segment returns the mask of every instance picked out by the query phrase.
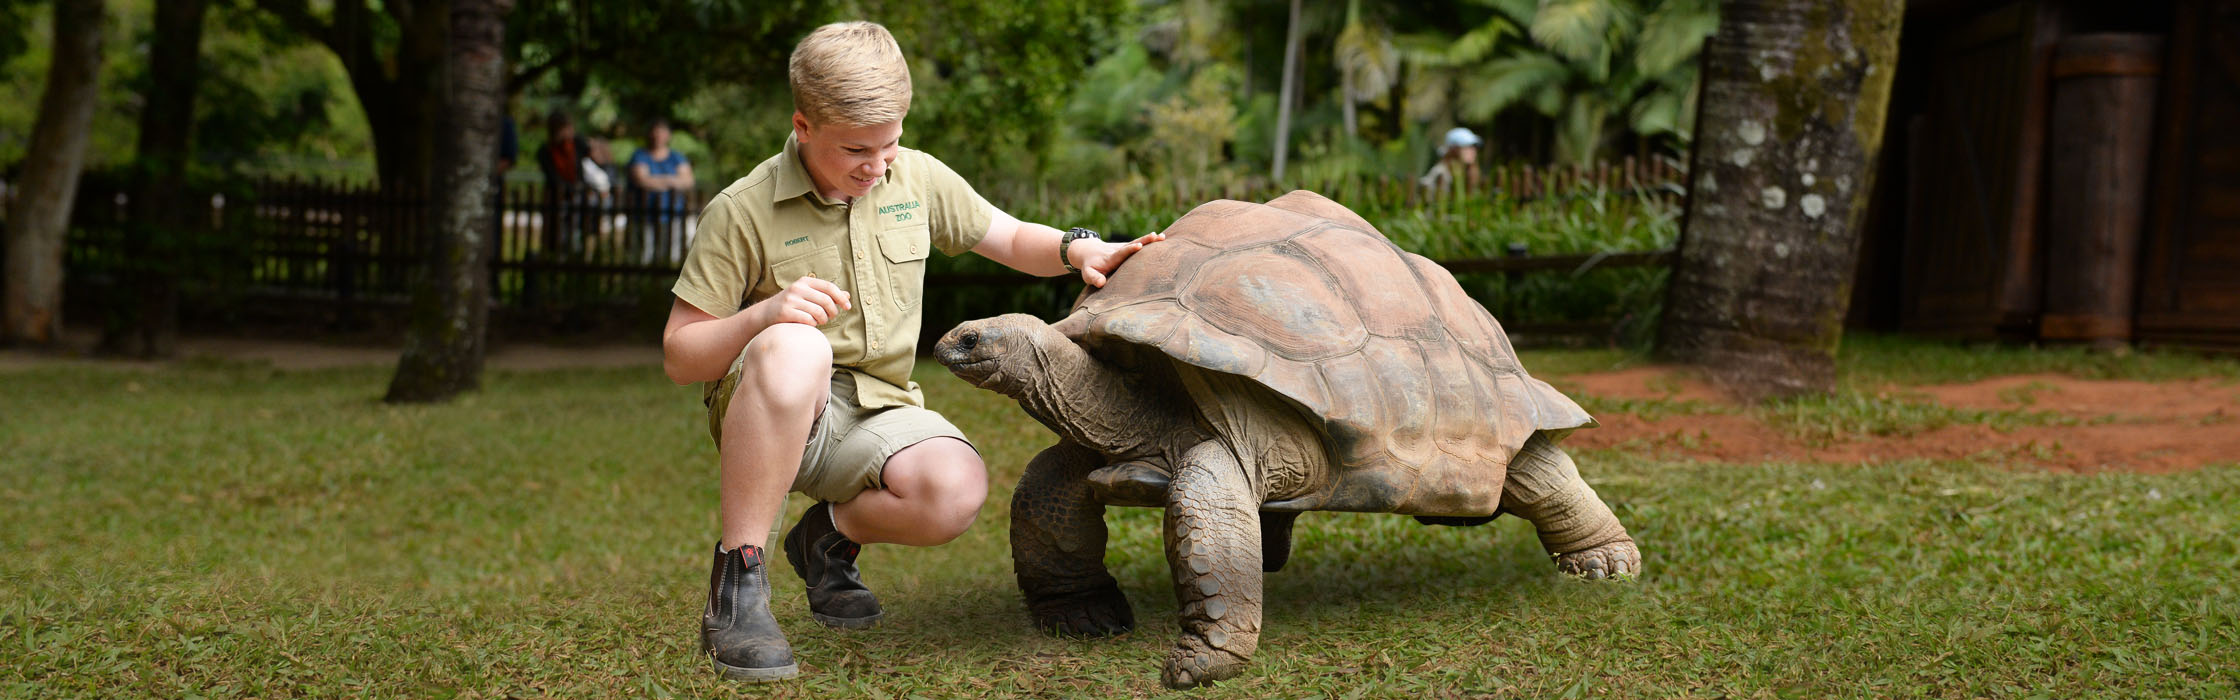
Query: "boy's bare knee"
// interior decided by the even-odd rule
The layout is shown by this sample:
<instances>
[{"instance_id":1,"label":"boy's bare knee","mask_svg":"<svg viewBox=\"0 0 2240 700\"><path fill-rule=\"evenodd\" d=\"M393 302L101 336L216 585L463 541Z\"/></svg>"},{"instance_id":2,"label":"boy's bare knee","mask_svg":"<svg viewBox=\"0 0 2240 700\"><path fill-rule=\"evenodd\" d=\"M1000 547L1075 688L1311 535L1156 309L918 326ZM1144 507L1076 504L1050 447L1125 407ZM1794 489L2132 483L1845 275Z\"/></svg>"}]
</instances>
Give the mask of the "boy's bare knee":
<instances>
[{"instance_id":1,"label":"boy's bare knee","mask_svg":"<svg viewBox=\"0 0 2240 700\"><path fill-rule=\"evenodd\" d=\"M936 535L943 541L953 539L967 530L975 520L987 497L987 476L985 466L977 453L967 444L951 438L937 438L913 446L897 454L888 466L889 487L925 501L925 513L929 516L924 524L925 532ZM897 477L907 483L896 484Z\"/></svg>"},{"instance_id":2,"label":"boy's bare knee","mask_svg":"<svg viewBox=\"0 0 2240 700\"><path fill-rule=\"evenodd\" d=\"M814 327L796 323L778 323L770 326L750 340L745 349L745 366L751 371L763 373L799 371L803 368L829 368L832 362L832 347L822 332Z\"/></svg>"},{"instance_id":3,"label":"boy's bare knee","mask_svg":"<svg viewBox=\"0 0 2240 700\"><path fill-rule=\"evenodd\" d=\"M829 394L832 353L831 346L820 331L802 324L783 323L774 325L757 335L746 347L739 389L733 396L733 408L749 411L764 407L788 411L821 407ZM741 407L743 401L753 406Z\"/></svg>"}]
</instances>

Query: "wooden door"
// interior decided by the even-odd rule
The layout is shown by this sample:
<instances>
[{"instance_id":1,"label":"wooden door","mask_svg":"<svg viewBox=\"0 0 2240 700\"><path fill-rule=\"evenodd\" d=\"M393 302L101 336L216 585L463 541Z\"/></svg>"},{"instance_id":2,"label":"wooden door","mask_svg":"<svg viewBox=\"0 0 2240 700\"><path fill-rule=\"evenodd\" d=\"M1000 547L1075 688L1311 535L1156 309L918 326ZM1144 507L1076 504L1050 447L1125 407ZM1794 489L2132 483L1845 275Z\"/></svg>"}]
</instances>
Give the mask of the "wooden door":
<instances>
[{"instance_id":1,"label":"wooden door","mask_svg":"<svg viewBox=\"0 0 2240 700\"><path fill-rule=\"evenodd\" d=\"M2139 339L2146 343L2200 345L2240 349L2240 0L2190 0L2180 4L2169 58L2153 225L2148 231L2139 298Z\"/></svg>"},{"instance_id":2,"label":"wooden door","mask_svg":"<svg viewBox=\"0 0 2240 700\"><path fill-rule=\"evenodd\" d=\"M1907 331L1968 337L2034 336L2042 296L2038 212L2050 50L2057 31L2052 7L2027 0L1934 26L1935 36L1922 43L1925 55L1900 58L1924 61L1923 70L1905 72L1928 80L1919 112L1909 116L1908 200L1901 277L1900 325Z\"/></svg>"}]
</instances>

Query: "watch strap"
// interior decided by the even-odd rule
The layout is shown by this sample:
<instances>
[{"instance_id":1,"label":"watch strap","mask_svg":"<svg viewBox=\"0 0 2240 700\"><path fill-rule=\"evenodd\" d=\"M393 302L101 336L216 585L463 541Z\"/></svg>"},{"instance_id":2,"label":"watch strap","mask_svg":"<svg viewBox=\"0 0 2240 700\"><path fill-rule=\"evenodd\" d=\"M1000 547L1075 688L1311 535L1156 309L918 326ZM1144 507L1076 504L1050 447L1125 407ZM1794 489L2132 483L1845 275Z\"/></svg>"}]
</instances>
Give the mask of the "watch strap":
<instances>
[{"instance_id":1,"label":"watch strap","mask_svg":"<svg viewBox=\"0 0 2240 700\"><path fill-rule=\"evenodd\" d=\"M1072 243L1077 240L1101 237L1094 230L1078 227L1074 227L1062 234L1059 249L1059 255L1061 263L1065 270L1070 273L1079 273L1080 269L1072 264L1068 255Z\"/></svg>"}]
</instances>

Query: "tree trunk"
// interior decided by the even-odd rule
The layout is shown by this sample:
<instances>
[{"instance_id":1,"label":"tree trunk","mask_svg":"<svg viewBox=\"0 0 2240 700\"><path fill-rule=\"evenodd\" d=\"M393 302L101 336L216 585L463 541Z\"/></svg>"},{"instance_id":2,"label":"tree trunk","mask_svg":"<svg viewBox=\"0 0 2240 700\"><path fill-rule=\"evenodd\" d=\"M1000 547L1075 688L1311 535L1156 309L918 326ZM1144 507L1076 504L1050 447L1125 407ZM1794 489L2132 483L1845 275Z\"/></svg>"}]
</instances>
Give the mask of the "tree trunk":
<instances>
[{"instance_id":1,"label":"tree trunk","mask_svg":"<svg viewBox=\"0 0 2240 700\"><path fill-rule=\"evenodd\" d=\"M62 322L63 264L64 242L89 139L90 121L97 99L105 7L103 0L56 0L54 9L52 61L20 178L21 189L7 216L4 296L4 321L0 321L0 342L50 346L58 341Z\"/></svg>"},{"instance_id":2,"label":"tree trunk","mask_svg":"<svg viewBox=\"0 0 2240 700\"><path fill-rule=\"evenodd\" d=\"M102 348L106 352L146 358L166 357L175 354L179 287L182 266L192 269L190 250L195 226L207 226L207 205L198 205L188 193L186 177L192 154L192 127L199 80L199 50L208 2L204 0L157 0L152 35L150 75L140 126L128 238L126 242L126 275L109 301Z\"/></svg>"},{"instance_id":3,"label":"tree trunk","mask_svg":"<svg viewBox=\"0 0 2240 700\"><path fill-rule=\"evenodd\" d=\"M1302 9L1300 0L1291 0L1282 76L1280 83L1278 111L1272 172L1272 179L1279 183L1283 180L1286 167L1292 113L1298 86L1298 65L1303 42Z\"/></svg>"},{"instance_id":4,"label":"tree trunk","mask_svg":"<svg viewBox=\"0 0 2240 700\"><path fill-rule=\"evenodd\" d=\"M435 402L478 387L484 356L488 311L487 244L495 222L491 208L495 203L495 162L506 92L504 64L504 16L511 8L511 0L457 0L451 5L447 97L436 203L431 214L437 237L420 284L415 285L412 318L404 352L385 399L390 402Z\"/></svg>"},{"instance_id":5,"label":"tree trunk","mask_svg":"<svg viewBox=\"0 0 2240 700\"><path fill-rule=\"evenodd\" d=\"M1902 8L1901 0L1730 0L1722 3L1720 27L1704 53L1703 94L1692 158L1690 199L1660 335L1660 352L1669 359L1705 367L1721 382L1749 396L1786 396L1832 391L1834 358L1849 300L1856 255L1895 65Z\"/></svg>"}]
</instances>

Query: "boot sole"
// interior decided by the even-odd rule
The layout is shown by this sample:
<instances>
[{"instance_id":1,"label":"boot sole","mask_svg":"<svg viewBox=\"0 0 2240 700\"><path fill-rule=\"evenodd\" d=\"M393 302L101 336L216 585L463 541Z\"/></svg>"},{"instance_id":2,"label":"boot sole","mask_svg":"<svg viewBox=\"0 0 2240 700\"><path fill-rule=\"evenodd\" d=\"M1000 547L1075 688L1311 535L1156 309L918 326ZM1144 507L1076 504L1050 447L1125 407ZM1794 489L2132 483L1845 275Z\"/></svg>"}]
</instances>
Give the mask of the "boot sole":
<instances>
[{"instance_id":1,"label":"boot sole","mask_svg":"<svg viewBox=\"0 0 2240 700\"><path fill-rule=\"evenodd\" d=\"M838 629L868 629L874 627L883 617L883 612L866 617L858 618L840 618L812 612L812 617L828 627Z\"/></svg>"},{"instance_id":2,"label":"boot sole","mask_svg":"<svg viewBox=\"0 0 2240 700\"><path fill-rule=\"evenodd\" d=\"M724 678L732 680L752 682L769 682L790 679L798 676L798 664L789 664L780 667L760 668L751 668L730 666L711 657L712 662Z\"/></svg>"}]
</instances>

